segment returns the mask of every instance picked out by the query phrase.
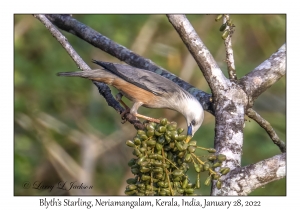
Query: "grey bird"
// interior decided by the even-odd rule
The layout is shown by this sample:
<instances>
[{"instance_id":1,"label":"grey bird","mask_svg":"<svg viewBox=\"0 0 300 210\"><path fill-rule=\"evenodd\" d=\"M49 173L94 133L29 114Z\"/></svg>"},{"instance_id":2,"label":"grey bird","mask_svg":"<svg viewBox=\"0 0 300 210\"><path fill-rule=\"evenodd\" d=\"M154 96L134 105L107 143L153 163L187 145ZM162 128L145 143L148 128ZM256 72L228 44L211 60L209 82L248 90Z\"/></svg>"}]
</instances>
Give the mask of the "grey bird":
<instances>
[{"instance_id":1,"label":"grey bird","mask_svg":"<svg viewBox=\"0 0 300 210\"><path fill-rule=\"evenodd\" d=\"M104 68L88 71L64 72L56 74L59 76L80 77L105 83L114 86L121 94L116 98L120 100L123 95L134 103L130 111L130 113L136 116L151 120L151 118L138 114L137 111L140 106L151 108L165 108L174 110L182 114L186 120L188 128L187 134L190 139L199 128L203 122L204 114L203 108L196 98L175 83L153 72L137 68L127 65L99 61L93 60L93 62Z\"/></svg>"}]
</instances>

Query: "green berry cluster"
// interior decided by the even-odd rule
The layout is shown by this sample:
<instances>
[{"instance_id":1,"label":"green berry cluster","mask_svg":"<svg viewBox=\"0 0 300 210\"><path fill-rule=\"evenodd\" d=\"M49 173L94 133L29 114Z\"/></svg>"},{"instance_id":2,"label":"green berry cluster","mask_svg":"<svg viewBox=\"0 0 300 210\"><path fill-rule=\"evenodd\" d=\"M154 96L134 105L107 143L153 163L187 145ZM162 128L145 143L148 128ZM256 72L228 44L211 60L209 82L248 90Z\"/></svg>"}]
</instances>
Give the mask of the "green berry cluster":
<instances>
[{"instance_id":1,"label":"green berry cluster","mask_svg":"<svg viewBox=\"0 0 300 210\"><path fill-rule=\"evenodd\" d=\"M131 172L136 176L127 180L127 184L125 192L126 195L135 195L139 196L148 195L194 195L194 190L200 188L200 172L209 171L209 176L205 181L204 185L209 185L212 180L217 180L216 186L220 189L222 184L220 177L229 172L229 168L223 167L217 173L214 169L221 166L222 161L226 160L226 156L221 154L217 155L211 153L217 152L212 148L205 148L197 146L197 141L189 141L186 135L182 134L185 129L177 128L177 122L169 122L164 118L159 123L149 122L145 122L145 130L138 130L136 136L131 140L126 140L126 145L133 148L133 154L137 157L132 159L127 163L131 168ZM192 164L197 174L197 178L193 184L186 174ZM205 150L210 153L205 160L201 160L195 153L196 149L200 149Z\"/></svg>"}]
</instances>

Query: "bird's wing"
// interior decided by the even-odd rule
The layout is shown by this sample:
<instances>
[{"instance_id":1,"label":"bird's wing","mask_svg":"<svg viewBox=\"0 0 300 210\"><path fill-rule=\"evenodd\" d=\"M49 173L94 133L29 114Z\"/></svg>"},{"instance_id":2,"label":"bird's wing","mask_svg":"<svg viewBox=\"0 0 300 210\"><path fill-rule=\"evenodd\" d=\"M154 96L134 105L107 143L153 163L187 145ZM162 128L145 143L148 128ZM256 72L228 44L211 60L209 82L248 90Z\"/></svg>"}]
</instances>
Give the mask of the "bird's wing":
<instances>
[{"instance_id":1,"label":"bird's wing","mask_svg":"<svg viewBox=\"0 0 300 210\"><path fill-rule=\"evenodd\" d=\"M99 61L93 60L93 62L101 66L105 69L123 79L128 82L133 84L143 89L153 93L153 94L161 96L171 94L174 92L178 91L179 86L173 82L157 74L150 71L145 70L136 68L128 65L117 64Z\"/></svg>"}]
</instances>

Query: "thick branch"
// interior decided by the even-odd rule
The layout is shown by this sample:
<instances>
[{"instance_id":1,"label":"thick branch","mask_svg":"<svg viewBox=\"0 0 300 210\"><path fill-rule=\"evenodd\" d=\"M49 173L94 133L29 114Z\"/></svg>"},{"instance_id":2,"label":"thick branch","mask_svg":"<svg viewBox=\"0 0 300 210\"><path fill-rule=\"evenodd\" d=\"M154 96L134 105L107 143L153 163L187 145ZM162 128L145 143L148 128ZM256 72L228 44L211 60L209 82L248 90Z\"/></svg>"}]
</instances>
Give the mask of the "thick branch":
<instances>
[{"instance_id":1,"label":"thick branch","mask_svg":"<svg viewBox=\"0 0 300 210\"><path fill-rule=\"evenodd\" d=\"M182 80L175 75L156 65L150 60L138 55L124 47L114 42L96 31L73 18L69 16L63 15L46 15L51 22L61 29L73 34L77 36L87 42L100 49L125 62L130 65L135 67L152 71L171 80L189 92L197 98L200 102L205 110L213 114L214 113L211 101L210 102L211 95L202 91L197 89L188 83Z\"/></svg>"},{"instance_id":2,"label":"thick branch","mask_svg":"<svg viewBox=\"0 0 300 210\"><path fill-rule=\"evenodd\" d=\"M73 48L65 37L65 36L62 35L60 31L56 29L52 23L43 15L34 15L37 19L41 21L51 33L63 47L68 53L74 61L78 67L80 69L85 71L86 70L91 70L89 66L87 65ZM124 109L114 97L112 96L110 88L105 84L100 82L94 81L93 82L97 87L99 91L100 94L104 97L107 102L109 106L113 107L118 113L123 113ZM137 120L136 121L134 116L130 114L126 114L125 117L130 123L134 125L136 129L141 129L144 127L142 123Z\"/></svg>"},{"instance_id":3,"label":"thick branch","mask_svg":"<svg viewBox=\"0 0 300 210\"><path fill-rule=\"evenodd\" d=\"M286 153L282 153L282 154L271 157L273 158L266 159L255 164L252 164L245 167L237 168L229 173L224 178L222 188L218 191L215 187L213 190L212 195L247 195L256 189L265 185L273 181L278 180L286 176Z\"/></svg>"},{"instance_id":4,"label":"thick branch","mask_svg":"<svg viewBox=\"0 0 300 210\"><path fill-rule=\"evenodd\" d=\"M250 107L247 111L247 116L248 116L254 120L263 128L264 128L270 137L272 139L273 143L277 145L281 151L282 152L286 152L286 147L285 143L282 140L281 141L273 128L270 123L260 116L256 111L251 108Z\"/></svg>"},{"instance_id":5,"label":"thick branch","mask_svg":"<svg viewBox=\"0 0 300 210\"><path fill-rule=\"evenodd\" d=\"M252 105L254 100L262 93L268 88L271 86L283 76L285 75L286 71L286 48L285 43L278 51L271 55L269 59L266 60L257 67L252 71L240 79L239 83L247 94L249 96L250 106Z\"/></svg>"},{"instance_id":6,"label":"thick branch","mask_svg":"<svg viewBox=\"0 0 300 210\"><path fill-rule=\"evenodd\" d=\"M224 75L211 54L202 41L188 20L185 15L167 15L171 23L176 30L183 41L194 58L195 59L211 89L213 94L217 93L222 89L226 89L228 85L228 79Z\"/></svg>"}]
</instances>

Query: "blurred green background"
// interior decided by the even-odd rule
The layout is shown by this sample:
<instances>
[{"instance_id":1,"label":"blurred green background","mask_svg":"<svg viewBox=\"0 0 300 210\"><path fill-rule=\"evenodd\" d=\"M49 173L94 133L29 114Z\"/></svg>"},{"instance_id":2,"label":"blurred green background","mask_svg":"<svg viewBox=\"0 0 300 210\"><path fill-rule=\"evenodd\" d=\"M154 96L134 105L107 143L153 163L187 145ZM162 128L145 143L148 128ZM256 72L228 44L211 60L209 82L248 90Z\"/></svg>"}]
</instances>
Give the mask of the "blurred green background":
<instances>
[{"instance_id":1,"label":"blurred green background","mask_svg":"<svg viewBox=\"0 0 300 210\"><path fill-rule=\"evenodd\" d=\"M109 107L96 88L90 81L77 78L63 78L55 76L57 72L76 71L77 67L67 53L52 36L42 23L30 15L15 15L14 20L14 132L14 195L124 195L126 179L133 177L126 163L133 157L132 150L124 144L135 135L135 129L128 123L122 124L119 114ZM116 42L160 65L203 91L210 92L207 83L198 67L165 15L73 15L73 17ZM260 64L286 42L286 15L230 15L236 28L232 39L237 76L240 78ZM254 108L262 116L271 123L281 139L286 141L286 78L284 77L265 92L256 100ZM274 145L264 130L252 120L246 122L242 162L242 166L257 162L280 153L279 149ZM227 77L224 46L219 29L221 22L215 22L216 15L187 15L193 26L224 72ZM99 68L91 62L91 58L111 62L120 62L119 60L86 43L77 37L63 31L69 42L91 68ZM213 147L215 117L205 112L205 121L194 137L201 146ZM139 113L154 117L165 117L173 121L177 121L180 127L186 128L184 117L174 111L140 108ZM271 183L251 193L251 195L286 195L286 180L282 179ZM60 182L69 183L76 180L78 185L94 186L89 190L42 189ZM196 194L209 195L210 188L203 185L203 177L201 189ZM191 169L190 176L195 177ZM113 94L118 93L112 88Z\"/></svg>"}]
</instances>

